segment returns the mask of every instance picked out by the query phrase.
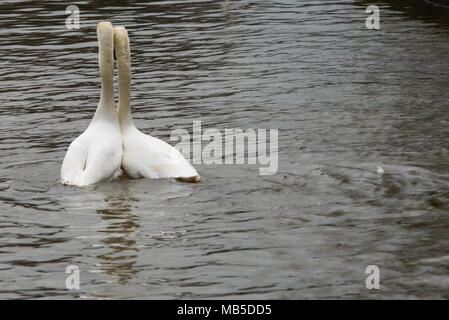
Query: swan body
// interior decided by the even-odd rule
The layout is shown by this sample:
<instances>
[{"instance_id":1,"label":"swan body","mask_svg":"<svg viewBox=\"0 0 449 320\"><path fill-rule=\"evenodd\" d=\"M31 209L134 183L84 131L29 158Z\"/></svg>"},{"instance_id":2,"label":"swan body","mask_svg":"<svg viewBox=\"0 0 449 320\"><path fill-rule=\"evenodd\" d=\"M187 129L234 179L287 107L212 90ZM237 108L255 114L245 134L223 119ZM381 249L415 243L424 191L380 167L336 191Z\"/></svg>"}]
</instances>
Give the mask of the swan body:
<instances>
[{"instance_id":1,"label":"swan body","mask_svg":"<svg viewBox=\"0 0 449 320\"><path fill-rule=\"evenodd\" d=\"M102 80L100 100L93 118L85 131L70 144L64 159L61 169L61 179L64 184L68 184L80 186L84 186L111 179L115 177L119 174L122 154L121 135L121 131L115 106L114 98L113 75L114 71L113 58L113 28L111 23L107 22L100 22L97 28L97 32L99 43L99 58L100 72Z\"/></svg>"},{"instance_id":2,"label":"swan body","mask_svg":"<svg viewBox=\"0 0 449 320\"><path fill-rule=\"evenodd\" d=\"M129 38L125 27L114 27L114 45L118 68L119 98L118 106L117 110L121 129L123 152L121 166L123 170L132 178L176 178L182 181L189 182L198 182L200 177L195 169L187 161L178 150L167 143L161 140L141 132L134 126L131 115L130 106L130 90L131 78Z\"/></svg>"}]
</instances>

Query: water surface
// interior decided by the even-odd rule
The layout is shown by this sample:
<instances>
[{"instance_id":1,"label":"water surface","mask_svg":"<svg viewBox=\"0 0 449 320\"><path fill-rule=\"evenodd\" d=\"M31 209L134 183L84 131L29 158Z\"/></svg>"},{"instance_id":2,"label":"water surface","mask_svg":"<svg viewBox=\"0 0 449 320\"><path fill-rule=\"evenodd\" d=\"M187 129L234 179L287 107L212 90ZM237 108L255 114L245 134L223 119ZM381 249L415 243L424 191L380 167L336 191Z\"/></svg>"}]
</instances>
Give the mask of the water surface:
<instances>
[{"instance_id":1,"label":"water surface","mask_svg":"<svg viewBox=\"0 0 449 320\"><path fill-rule=\"evenodd\" d=\"M447 277L449 262L448 84L449 26L444 20L381 1L381 30L366 30L365 1L130 1L127 6L114 6L105 1L78 1L82 28L73 31L65 28L65 3L57 1L8 1L2 1L0 25L1 50L0 105L0 298L137 298L154 299L261 298L265 299L328 298L449 298ZM103 19L128 28L131 42L133 77L132 107L136 125L142 130L168 142L173 129L192 130L192 120L202 120L203 130L209 128L274 128L279 129L279 170L274 176L259 176L259 165L195 165L204 180L198 184L185 184L170 180L120 180L87 188L65 187L59 183L59 170L67 147L88 125L99 99L96 24ZM381 289L373 292L365 288L365 267L374 264L381 269ZM81 273L81 290L65 289L66 266L77 265Z\"/></svg>"}]
</instances>

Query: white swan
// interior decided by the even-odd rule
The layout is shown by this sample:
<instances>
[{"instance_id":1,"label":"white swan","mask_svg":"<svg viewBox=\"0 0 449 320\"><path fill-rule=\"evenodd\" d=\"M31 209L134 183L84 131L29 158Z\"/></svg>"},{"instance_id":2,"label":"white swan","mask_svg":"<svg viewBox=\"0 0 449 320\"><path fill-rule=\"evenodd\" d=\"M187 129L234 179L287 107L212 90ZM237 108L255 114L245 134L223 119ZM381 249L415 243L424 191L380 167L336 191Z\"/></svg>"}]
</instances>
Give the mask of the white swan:
<instances>
[{"instance_id":1,"label":"white swan","mask_svg":"<svg viewBox=\"0 0 449 320\"><path fill-rule=\"evenodd\" d=\"M186 160L177 149L163 141L141 132L134 126L131 115L130 104L131 70L131 63L128 33L124 27L114 27L114 45L118 68L119 98L117 111L122 132L122 143L123 147L122 166L123 171L132 178L176 178L181 181L188 182L198 182L200 178L197 172Z\"/></svg>"},{"instance_id":2,"label":"white swan","mask_svg":"<svg viewBox=\"0 0 449 320\"><path fill-rule=\"evenodd\" d=\"M113 77L114 72L113 43L113 28L111 22L100 22L97 27L97 33L99 44L99 66L101 78L102 79L100 100L95 113L87 129L77 138L70 145L64 159L61 169L61 179L64 184L70 184L80 186L84 186L111 179L119 173L122 154L121 135L117 112L115 107Z\"/></svg>"}]
</instances>

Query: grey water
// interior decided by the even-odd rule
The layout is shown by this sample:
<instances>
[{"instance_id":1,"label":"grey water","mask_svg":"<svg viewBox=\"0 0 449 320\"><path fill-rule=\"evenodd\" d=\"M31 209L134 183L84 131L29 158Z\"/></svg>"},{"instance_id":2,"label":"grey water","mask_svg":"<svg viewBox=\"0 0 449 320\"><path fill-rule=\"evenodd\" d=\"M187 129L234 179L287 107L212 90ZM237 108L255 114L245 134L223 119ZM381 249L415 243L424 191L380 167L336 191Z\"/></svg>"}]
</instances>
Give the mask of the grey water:
<instances>
[{"instance_id":1,"label":"grey water","mask_svg":"<svg viewBox=\"0 0 449 320\"><path fill-rule=\"evenodd\" d=\"M254 1L129 1L127 5L112 5L110 1L75 1L80 10L80 29L66 29L66 2L1 0L0 17L0 299L230 299L386 299L449 298L449 66L449 24L447 18L415 10L411 2L379 1L381 30L368 30L365 25L367 1ZM131 41L133 80L131 94L134 121L139 129L170 143L171 131L178 129L192 130L192 121L201 121L203 129L278 129L278 169L275 175L259 175L259 164L195 164L203 180L196 185L169 180L139 180L121 179L87 188L64 186L59 181L60 166L70 142L86 129L98 103L100 89L96 24L103 20L127 27ZM380 290L367 290L365 268L375 264L380 270ZM66 289L66 268L72 264L80 270L80 290Z\"/></svg>"}]
</instances>

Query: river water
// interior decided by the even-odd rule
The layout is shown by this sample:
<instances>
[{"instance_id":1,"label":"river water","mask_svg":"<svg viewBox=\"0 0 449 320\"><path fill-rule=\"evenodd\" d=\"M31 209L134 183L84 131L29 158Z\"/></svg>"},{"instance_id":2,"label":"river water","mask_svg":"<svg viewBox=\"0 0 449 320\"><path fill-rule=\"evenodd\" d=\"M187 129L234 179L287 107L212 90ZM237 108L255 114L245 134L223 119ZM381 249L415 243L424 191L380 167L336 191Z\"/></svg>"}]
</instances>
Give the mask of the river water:
<instances>
[{"instance_id":1,"label":"river water","mask_svg":"<svg viewBox=\"0 0 449 320\"><path fill-rule=\"evenodd\" d=\"M110 1L76 1L80 11L80 29L66 29L65 2L3 0L0 10L0 149L0 299L54 298L75 299L141 298L236 299L361 298L449 298L449 140L448 88L449 26L446 19L379 0L381 30L368 30L365 25L367 1L357 1L130 1L127 6L112 6ZM104 19L127 27L130 36L133 74L132 106L135 123L142 130L168 142L173 129L192 131L192 121L201 121L203 129L278 129L278 169L275 175L259 175L260 164L195 164L203 179L198 185L166 180L117 180L88 188L64 187L59 181L60 166L69 143L87 128L99 99L98 53L95 24ZM380 270L380 290L367 290L365 268L375 264ZM66 268L71 265L80 268L80 290L66 289Z\"/></svg>"}]
</instances>

